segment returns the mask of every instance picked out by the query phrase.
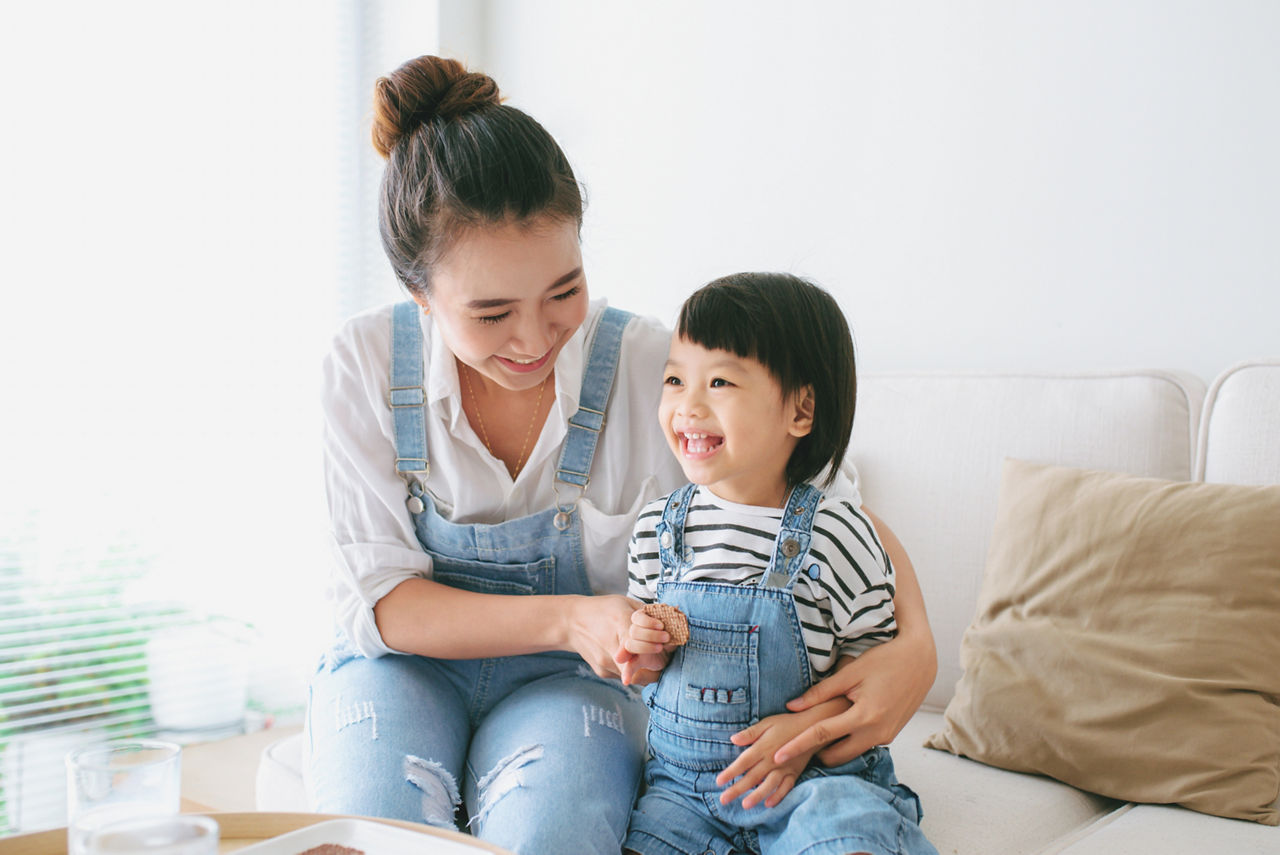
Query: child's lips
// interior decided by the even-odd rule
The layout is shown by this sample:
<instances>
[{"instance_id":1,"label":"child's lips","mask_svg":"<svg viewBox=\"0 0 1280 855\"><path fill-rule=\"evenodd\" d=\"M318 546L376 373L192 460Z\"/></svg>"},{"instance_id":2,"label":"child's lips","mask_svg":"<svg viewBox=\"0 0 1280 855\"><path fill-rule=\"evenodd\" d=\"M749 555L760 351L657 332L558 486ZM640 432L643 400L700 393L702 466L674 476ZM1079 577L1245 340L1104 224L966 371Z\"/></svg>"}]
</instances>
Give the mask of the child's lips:
<instances>
[{"instance_id":1,"label":"child's lips","mask_svg":"<svg viewBox=\"0 0 1280 855\"><path fill-rule=\"evenodd\" d=\"M723 446L724 440L723 436L704 432L678 431L677 435L682 453L686 458L697 460L705 459L713 455Z\"/></svg>"}]
</instances>

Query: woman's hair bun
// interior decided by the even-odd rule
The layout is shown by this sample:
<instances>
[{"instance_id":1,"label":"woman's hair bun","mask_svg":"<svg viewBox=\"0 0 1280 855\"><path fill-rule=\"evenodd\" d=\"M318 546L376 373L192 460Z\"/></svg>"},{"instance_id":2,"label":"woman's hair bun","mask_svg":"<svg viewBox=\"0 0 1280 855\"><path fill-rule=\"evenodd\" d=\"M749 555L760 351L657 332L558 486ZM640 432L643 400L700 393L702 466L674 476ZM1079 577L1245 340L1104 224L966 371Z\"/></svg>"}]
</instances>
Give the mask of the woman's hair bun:
<instances>
[{"instance_id":1,"label":"woman's hair bun","mask_svg":"<svg viewBox=\"0 0 1280 855\"><path fill-rule=\"evenodd\" d=\"M410 60L375 82L372 129L373 146L383 158L387 158L398 141L435 117L447 119L487 106L500 104L499 90L494 80L484 73L470 72L457 60L427 55Z\"/></svg>"}]
</instances>

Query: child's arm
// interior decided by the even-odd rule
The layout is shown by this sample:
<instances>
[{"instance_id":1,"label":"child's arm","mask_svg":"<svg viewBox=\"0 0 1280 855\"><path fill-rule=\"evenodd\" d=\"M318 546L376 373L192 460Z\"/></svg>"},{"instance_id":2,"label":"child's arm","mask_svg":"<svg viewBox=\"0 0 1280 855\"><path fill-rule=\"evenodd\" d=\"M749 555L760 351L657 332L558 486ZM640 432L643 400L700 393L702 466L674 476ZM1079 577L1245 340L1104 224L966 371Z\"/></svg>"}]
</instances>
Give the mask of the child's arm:
<instances>
[{"instance_id":1,"label":"child's arm","mask_svg":"<svg viewBox=\"0 0 1280 855\"><path fill-rule=\"evenodd\" d=\"M851 705L846 698L840 696L797 713L784 713L767 717L731 737L732 742L746 748L716 779L721 786L734 781L720 796L720 802L726 805L743 796L742 808L751 808L762 802L767 807L774 807L789 793L813 756L825 743L817 744L806 751L793 754L784 762L778 763L775 758L777 750L810 727L821 727L821 722L847 710ZM838 738L843 734L833 732L827 741Z\"/></svg>"},{"instance_id":2,"label":"child's arm","mask_svg":"<svg viewBox=\"0 0 1280 855\"><path fill-rule=\"evenodd\" d=\"M658 674L667 664L672 647L665 646L670 639L661 621L642 612L638 606L631 616L629 634L623 638L613 658L620 666L623 685L646 685L657 680ZM628 596L642 604L655 602L655 589L660 567L656 554L654 520L660 516L665 500L659 500L643 509L637 520L628 551Z\"/></svg>"}]
</instances>

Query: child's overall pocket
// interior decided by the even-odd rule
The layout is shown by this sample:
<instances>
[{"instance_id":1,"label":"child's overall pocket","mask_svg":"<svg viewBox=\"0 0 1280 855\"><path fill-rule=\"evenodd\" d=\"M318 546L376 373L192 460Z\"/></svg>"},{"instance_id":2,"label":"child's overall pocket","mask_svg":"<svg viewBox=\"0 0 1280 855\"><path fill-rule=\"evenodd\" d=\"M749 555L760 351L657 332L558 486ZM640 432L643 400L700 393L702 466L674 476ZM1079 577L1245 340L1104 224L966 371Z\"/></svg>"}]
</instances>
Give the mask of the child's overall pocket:
<instances>
[{"instance_id":1,"label":"child's overall pocket","mask_svg":"<svg viewBox=\"0 0 1280 855\"><path fill-rule=\"evenodd\" d=\"M753 625L705 621L689 617L689 641L675 651L653 699L654 705L673 713L686 722L738 730L752 723L759 715L759 679L757 655L759 634Z\"/></svg>"}]
</instances>

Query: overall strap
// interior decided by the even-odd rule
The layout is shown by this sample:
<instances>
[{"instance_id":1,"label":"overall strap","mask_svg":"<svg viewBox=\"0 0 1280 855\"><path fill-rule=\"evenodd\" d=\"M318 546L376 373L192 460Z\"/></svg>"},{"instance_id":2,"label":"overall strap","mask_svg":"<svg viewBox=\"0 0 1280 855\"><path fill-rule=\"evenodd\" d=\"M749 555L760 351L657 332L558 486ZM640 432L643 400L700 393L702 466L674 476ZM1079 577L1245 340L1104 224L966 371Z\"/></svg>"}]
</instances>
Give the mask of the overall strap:
<instances>
[{"instance_id":1,"label":"overall strap","mask_svg":"<svg viewBox=\"0 0 1280 855\"><path fill-rule=\"evenodd\" d=\"M823 494L810 484L798 484L791 492L783 512L778 535L769 565L760 582L760 587L789 589L793 584L809 551L814 517Z\"/></svg>"},{"instance_id":2,"label":"overall strap","mask_svg":"<svg viewBox=\"0 0 1280 855\"><path fill-rule=\"evenodd\" d=\"M595 329L584 374L578 411L568 419L567 434L557 468L555 480L585 489L590 481L590 471L600 433L605 423L605 414L612 389L620 352L623 331L634 315L609 306L604 311Z\"/></svg>"},{"instance_id":3,"label":"overall strap","mask_svg":"<svg viewBox=\"0 0 1280 855\"><path fill-rule=\"evenodd\" d=\"M419 307L414 301L406 301L393 306L389 402L392 411L396 454L396 472L407 479L410 473L429 473L426 431L423 349L424 341L419 319Z\"/></svg>"},{"instance_id":4,"label":"overall strap","mask_svg":"<svg viewBox=\"0 0 1280 855\"><path fill-rule=\"evenodd\" d=\"M686 568L692 563L692 556L686 553L684 542L684 530L687 514L697 488L696 484L688 483L670 494L660 520L655 528L658 540L661 569L659 579L664 580L677 578L681 569Z\"/></svg>"}]
</instances>

